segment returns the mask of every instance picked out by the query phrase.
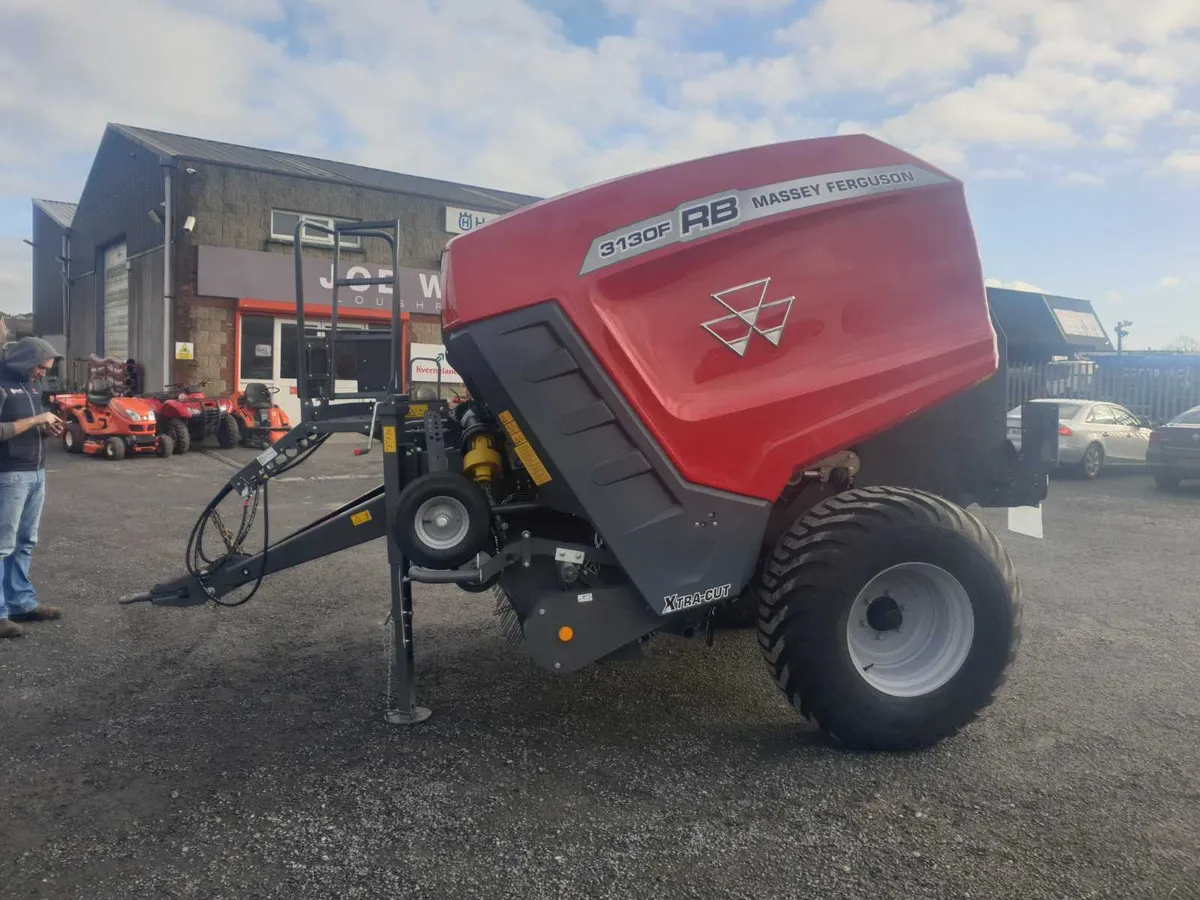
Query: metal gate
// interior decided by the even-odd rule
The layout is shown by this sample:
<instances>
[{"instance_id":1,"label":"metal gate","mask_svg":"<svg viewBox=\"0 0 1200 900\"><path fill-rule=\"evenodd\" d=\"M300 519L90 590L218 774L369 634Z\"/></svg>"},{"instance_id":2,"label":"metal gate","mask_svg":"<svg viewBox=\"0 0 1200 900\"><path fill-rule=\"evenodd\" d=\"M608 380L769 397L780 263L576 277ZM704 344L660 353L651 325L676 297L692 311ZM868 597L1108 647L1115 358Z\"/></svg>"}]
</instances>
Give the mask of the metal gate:
<instances>
[{"instance_id":1,"label":"metal gate","mask_svg":"<svg viewBox=\"0 0 1200 900\"><path fill-rule=\"evenodd\" d=\"M126 245L123 241L106 249L104 256L104 355L124 359L129 358L129 280Z\"/></svg>"}]
</instances>

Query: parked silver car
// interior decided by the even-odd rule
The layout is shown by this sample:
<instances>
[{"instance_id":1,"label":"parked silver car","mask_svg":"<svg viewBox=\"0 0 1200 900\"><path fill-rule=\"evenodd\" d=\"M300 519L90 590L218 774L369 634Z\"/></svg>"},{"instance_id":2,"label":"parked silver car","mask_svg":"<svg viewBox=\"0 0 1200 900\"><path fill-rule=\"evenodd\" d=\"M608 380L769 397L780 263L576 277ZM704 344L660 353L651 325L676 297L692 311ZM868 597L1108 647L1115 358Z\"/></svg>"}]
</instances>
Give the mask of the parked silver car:
<instances>
[{"instance_id":1,"label":"parked silver car","mask_svg":"<svg viewBox=\"0 0 1200 900\"><path fill-rule=\"evenodd\" d=\"M1059 410L1059 465L1075 469L1088 478L1095 478L1105 466L1145 466L1152 424L1116 403L1065 398L1035 400L1030 402L1058 404ZM1018 407L1007 413L1008 439L1020 450L1021 413Z\"/></svg>"}]
</instances>

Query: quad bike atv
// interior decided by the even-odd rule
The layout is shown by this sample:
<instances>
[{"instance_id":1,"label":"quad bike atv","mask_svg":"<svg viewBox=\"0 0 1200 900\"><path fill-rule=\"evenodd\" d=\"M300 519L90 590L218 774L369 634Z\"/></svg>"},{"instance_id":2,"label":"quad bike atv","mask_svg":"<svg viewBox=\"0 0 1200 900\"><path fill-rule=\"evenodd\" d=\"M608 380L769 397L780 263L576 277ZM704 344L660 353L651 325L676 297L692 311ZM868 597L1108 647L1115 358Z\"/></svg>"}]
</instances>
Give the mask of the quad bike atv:
<instances>
[{"instance_id":1,"label":"quad bike atv","mask_svg":"<svg viewBox=\"0 0 1200 900\"><path fill-rule=\"evenodd\" d=\"M389 334L337 335L338 290L384 282L400 297L398 278L334 279L330 302L336 324L321 339L305 337L303 283L295 284L301 421L228 481L201 515L186 550L186 574L123 600L175 606L243 603L223 598L278 571L382 537L390 571L393 669L388 721L413 725L431 714L416 703L411 584L453 584L469 592L491 590L537 666L561 676L600 661L636 656L656 637L713 638L716 610L749 604L768 674L797 711L851 748L910 749L942 740L974 720L1003 684L1021 637L1021 591L1014 565L994 533L966 507L1040 507L1058 452L1054 406L1024 405L1020 451L1007 441L1006 339L991 317L962 183L921 160L866 136L844 136L760 147L655 169L521 208L449 243L442 264L445 356L466 383L470 399L456 407L406 391L399 308ZM382 484L298 531L257 551L247 545L249 526L275 478L302 463L335 431L367 435L366 453L381 447ZM390 340L391 373L359 373L358 390L339 394L322 364L343 340ZM244 509L242 526L215 558L201 551L205 531L226 496ZM398 272L400 221L332 226L335 260L344 234L385 240ZM296 270L301 272L301 226L296 227Z\"/></svg>"},{"instance_id":2,"label":"quad bike atv","mask_svg":"<svg viewBox=\"0 0 1200 900\"><path fill-rule=\"evenodd\" d=\"M101 455L110 460L119 460L131 454L138 455L152 453L160 457L170 456L175 445L170 435L156 433L156 414L148 402L139 398L115 395L109 379L97 378L91 380L83 393L56 393L50 402L50 409L66 422L62 438L66 452Z\"/></svg>"},{"instance_id":3,"label":"quad bike atv","mask_svg":"<svg viewBox=\"0 0 1200 900\"><path fill-rule=\"evenodd\" d=\"M284 410L273 402L272 396L279 392L279 387L258 382L250 382L242 393L236 395L230 414L235 424L239 443L244 446L262 449L285 436L290 429L290 421Z\"/></svg>"},{"instance_id":4,"label":"quad bike atv","mask_svg":"<svg viewBox=\"0 0 1200 900\"><path fill-rule=\"evenodd\" d=\"M196 384L173 383L164 391L147 394L142 398L152 405L157 416L159 434L170 434L174 444L174 453L187 453L193 443L201 443L207 438L215 435L220 446L227 449L237 445L238 439L237 423L232 417L233 401L228 398L209 398L202 391L208 380L203 380Z\"/></svg>"}]
</instances>

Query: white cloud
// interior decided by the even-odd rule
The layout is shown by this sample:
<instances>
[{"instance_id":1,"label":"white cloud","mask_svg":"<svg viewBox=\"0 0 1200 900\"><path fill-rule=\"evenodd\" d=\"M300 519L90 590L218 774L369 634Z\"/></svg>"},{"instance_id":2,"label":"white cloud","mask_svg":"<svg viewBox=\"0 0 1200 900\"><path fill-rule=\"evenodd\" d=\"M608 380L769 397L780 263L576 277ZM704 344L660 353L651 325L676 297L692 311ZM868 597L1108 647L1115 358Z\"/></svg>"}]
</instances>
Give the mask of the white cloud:
<instances>
[{"instance_id":1,"label":"white cloud","mask_svg":"<svg viewBox=\"0 0 1200 900\"><path fill-rule=\"evenodd\" d=\"M985 285L991 287L1038 293L1050 293L1049 291L1035 284L1021 280L1017 280L1006 282L993 277L985 278Z\"/></svg>"},{"instance_id":2,"label":"white cloud","mask_svg":"<svg viewBox=\"0 0 1200 900\"><path fill-rule=\"evenodd\" d=\"M580 13L574 0L480 0L379 2L364 0L217 0L207 5L183 1L0 0L0 234L8 233L0 259L0 287L27 293L28 256L18 239L27 230L30 195L75 199L105 123L113 121L354 161L396 170L545 195L664 163L767 142L833 133L870 132L968 180L1023 179L1014 189L1034 193L1046 182L1091 185L1154 173L1200 180L1200 145L1188 142L1200 118L1200 1L1177 0L821 0L802 13L793 0L602 0L620 25L613 34L575 43L558 17ZM745 56L720 52L722 22L736 18ZM1142 282L1177 264L1163 259Z\"/></svg>"},{"instance_id":3,"label":"white cloud","mask_svg":"<svg viewBox=\"0 0 1200 900\"><path fill-rule=\"evenodd\" d=\"M803 53L809 74L822 88L880 90L907 82L940 82L968 71L982 59L1010 58L1020 49L1019 35L1005 28L1003 19L986 3L956 4L936 4L919 0L821 0L809 15L778 31L777 38L789 51Z\"/></svg>"},{"instance_id":4,"label":"white cloud","mask_svg":"<svg viewBox=\"0 0 1200 900\"><path fill-rule=\"evenodd\" d=\"M1176 150L1169 154L1164 161L1163 166L1167 171L1187 176L1200 176L1200 150L1191 151L1187 150Z\"/></svg>"},{"instance_id":5,"label":"white cloud","mask_svg":"<svg viewBox=\"0 0 1200 900\"><path fill-rule=\"evenodd\" d=\"M1124 301L1124 295L1120 292L1112 290L1104 292L1104 300L1111 303L1120 303Z\"/></svg>"},{"instance_id":6,"label":"white cloud","mask_svg":"<svg viewBox=\"0 0 1200 900\"><path fill-rule=\"evenodd\" d=\"M974 173L976 178L982 180L1017 180L1026 178L1027 174L1024 170L1018 167L1012 167L990 168L981 168Z\"/></svg>"},{"instance_id":7,"label":"white cloud","mask_svg":"<svg viewBox=\"0 0 1200 900\"><path fill-rule=\"evenodd\" d=\"M1168 289L1177 287L1181 284L1181 280L1179 277L1170 275L1164 275L1158 283L1159 287Z\"/></svg>"}]
</instances>

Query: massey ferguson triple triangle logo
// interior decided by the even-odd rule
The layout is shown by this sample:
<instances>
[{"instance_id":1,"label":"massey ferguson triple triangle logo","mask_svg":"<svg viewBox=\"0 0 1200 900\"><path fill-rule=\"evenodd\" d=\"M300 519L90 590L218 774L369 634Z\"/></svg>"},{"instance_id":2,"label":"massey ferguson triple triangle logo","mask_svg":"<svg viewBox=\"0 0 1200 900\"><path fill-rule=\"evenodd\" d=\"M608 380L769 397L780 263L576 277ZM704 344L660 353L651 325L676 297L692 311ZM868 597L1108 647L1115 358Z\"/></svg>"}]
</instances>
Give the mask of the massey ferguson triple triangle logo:
<instances>
[{"instance_id":1,"label":"massey ferguson triple triangle logo","mask_svg":"<svg viewBox=\"0 0 1200 900\"><path fill-rule=\"evenodd\" d=\"M743 356L754 334L759 334L773 345L778 346L795 297L791 296L767 302L766 298L771 279L767 277L711 294L712 299L728 310L729 314L701 323L703 328L739 356Z\"/></svg>"}]
</instances>

